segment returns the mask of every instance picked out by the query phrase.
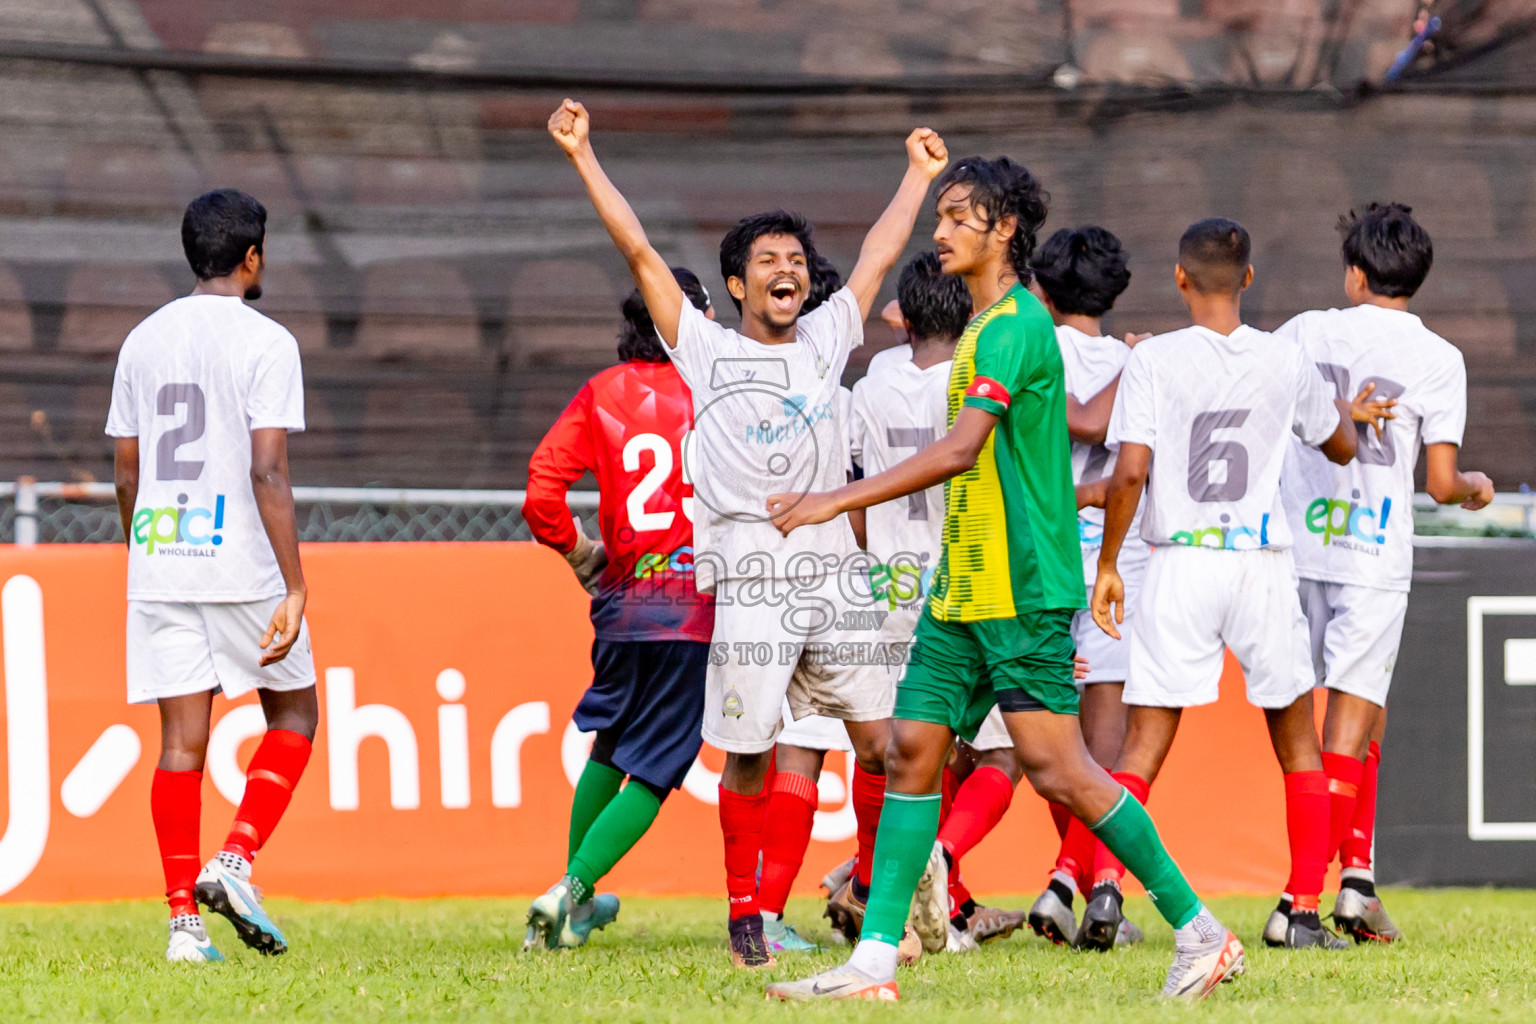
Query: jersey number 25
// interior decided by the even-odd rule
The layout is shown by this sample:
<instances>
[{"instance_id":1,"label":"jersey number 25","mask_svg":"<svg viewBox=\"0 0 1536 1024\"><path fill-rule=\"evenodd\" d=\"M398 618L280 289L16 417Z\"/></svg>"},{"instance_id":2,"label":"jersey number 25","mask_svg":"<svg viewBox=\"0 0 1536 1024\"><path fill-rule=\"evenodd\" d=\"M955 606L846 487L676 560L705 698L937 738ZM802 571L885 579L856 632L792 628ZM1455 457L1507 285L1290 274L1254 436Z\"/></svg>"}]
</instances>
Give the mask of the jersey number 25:
<instances>
[{"instance_id":1,"label":"jersey number 25","mask_svg":"<svg viewBox=\"0 0 1536 1024\"><path fill-rule=\"evenodd\" d=\"M649 499L664 487L677 464L681 462L681 484L691 485L691 466L693 453L694 431L689 431L683 437L681 459L675 457L672 445L668 439L653 433L636 434L627 441L622 451L622 462L625 472L638 472L641 464L641 453L650 452L653 461L651 469L644 475L626 499L626 510L631 528L637 532L664 531L673 527L675 511L645 511ZM681 500L682 513L690 523L694 521L693 496L685 496Z\"/></svg>"}]
</instances>

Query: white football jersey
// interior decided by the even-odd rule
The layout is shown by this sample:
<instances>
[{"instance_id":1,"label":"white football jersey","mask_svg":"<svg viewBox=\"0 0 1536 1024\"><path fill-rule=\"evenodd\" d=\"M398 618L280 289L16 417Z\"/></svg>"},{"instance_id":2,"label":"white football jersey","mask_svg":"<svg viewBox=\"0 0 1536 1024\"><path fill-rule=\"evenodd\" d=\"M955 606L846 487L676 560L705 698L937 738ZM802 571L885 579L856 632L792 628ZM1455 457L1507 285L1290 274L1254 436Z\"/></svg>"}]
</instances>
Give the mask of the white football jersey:
<instances>
[{"instance_id":1,"label":"white football jersey","mask_svg":"<svg viewBox=\"0 0 1536 1024\"><path fill-rule=\"evenodd\" d=\"M124 341L117 364L106 434L139 440L139 486L129 547L128 599L168 602L245 602L283 595L286 589L256 506L251 483L251 431L266 428L304 430L303 384L297 342L286 329L234 297L193 295L170 302L139 324Z\"/></svg>"},{"instance_id":2,"label":"white football jersey","mask_svg":"<svg viewBox=\"0 0 1536 1024\"><path fill-rule=\"evenodd\" d=\"M696 583L701 592L713 592L716 578L786 578L804 572L807 555L846 558L857 550L846 515L818 525L800 527L786 539L770 521L765 500L773 493L827 492L846 483L848 445L838 414L839 383L851 350L863 342L863 321L856 297L845 287L798 322L795 342L766 346L711 320L684 302L675 346L666 350L694 395L695 425L692 453L684 451L684 474L694 485Z\"/></svg>"},{"instance_id":3,"label":"white football jersey","mask_svg":"<svg viewBox=\"0 0 1536 1024\"><path fill-rule=\"evenodd\" d=\"M1412 570L1414 472L1421 444L1461 444L1466 416L1466 372L1461 352L1429 329L1412 313L1368 305L1303 313L1288 321L1275 335L1298 342L1341 398L1350 399L1369 381L1377 398L1398 400L1381 440L1369 425L1360 424L1357 458L1345 466L1334 465L1316 451L1292 444L1284 470L1283 491L1300 577L1401 591L1410 589Z\"/></svg>"},{"instance_id":4,"label":"white football jersey","mask_svg":"<svg viewBox=\"0 0 1536 1024\"><path fill-rule=\"evenodd\" d=\"M873 476L892 467L943 436L947 430L947 392L952 363L949 359L924 369L915 366L910 345L901 345L881 352L870 364L868 372L853 388L853 437L866 476ZM866 548L879 563L873 581L877 596L886 596L892 608L921 602L940 559L945 508L945 486L941 485L866 509Z\"/></svg>"},{"instance_id":5,"label":"white football jersey","mask_svg":"<svg viewBox=\"0 0 1536 1024\"><path fill-rule=\"evenodd\" d=\"M1067 390L1077 402L1085 404L1098 394L1121 373L1131 350L1124 342L1107 336L1094 337L1067 325L1057 325L1056 334L1062 357ZM1092 483L1113 475L1117 454L1105 444L1088 445L1073 440L1071 447L1074 484ZM1099 555L1102 547L1104 512L1101 508L1088 507L1079 510L1079 533L1082 550L1085 584L1092 586L1096 580ZM1140 506L1122 546L1118 562L1123 566L1131 561L1144 561L1151 551L1140 537Z\"/></svg>"},{"instance_id":6,"label":"white football jersey","mask_svg":"<svg viewBox=\"0 0 1536 1024\"><path fill-rule=\"evenodd\" d=\"M1197 325L1146 340L1132 350L1121 379L1106 442L1112 448L1130 442L1150 447L1153 454L1142 514L1142 538L1151 545L1180 544L1231 550L1289 547L1291 540L1279 499L1280 475L1292 432L1308 445L1321 445L1339 426L1331 388L1298 346L1242 324L1228 337Z\"/></svg>"}]
</instances>

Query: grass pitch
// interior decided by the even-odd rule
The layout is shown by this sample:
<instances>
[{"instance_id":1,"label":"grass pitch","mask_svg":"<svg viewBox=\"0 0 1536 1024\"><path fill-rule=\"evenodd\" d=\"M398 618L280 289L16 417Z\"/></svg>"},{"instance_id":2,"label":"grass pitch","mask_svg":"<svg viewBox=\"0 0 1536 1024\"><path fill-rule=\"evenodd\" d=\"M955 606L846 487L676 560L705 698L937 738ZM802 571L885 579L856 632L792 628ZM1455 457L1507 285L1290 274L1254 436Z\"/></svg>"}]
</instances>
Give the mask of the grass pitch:
<instances>
[{"instance_id":1,"label":"grass pitch","mask_svg":"<svg viewBox=\"0 0 1536 1024\"><path fill-rule=\"evenodd\" d=\"M1386 903L1409 940L1393 948L1355 948L1340 954L1275 952L1264 948L1257 935L1273 901L1254 898L1215 899L1213 909L1249 946L1248 974L1197 1007L1164 1004L1155 997L1171 958L1172 936L1143 898L1128 901L1128 913L1149 932L1146 945L1105 955L1071 954L1023 932L962 957L933 956L901 975L902 1004L789 1006L763 1001L762 984L838 962L842 946L805 956L785 956L773 972L732 971L726 951L723 899L629 900L618 921L577 953L520 954L525 902L489 899L306 904L274 898L269 908L289 937L292 952L270 960L242 947L222 918L209 920L211 935L230 960L222 965L166 964L164 910L159 903L0 906L0 1021L406 1021L468 1020L579 1022L874 1020L886 1021L1095 1022L1189 1021L1328 1022L1536 1020L1536 892L1464 890L1387 892ZM828 939L816 902L797 899L788 914L812 939ZM1003 906L1025 905L1019 897L990 901Z\"/></svg>"}]
</instances>

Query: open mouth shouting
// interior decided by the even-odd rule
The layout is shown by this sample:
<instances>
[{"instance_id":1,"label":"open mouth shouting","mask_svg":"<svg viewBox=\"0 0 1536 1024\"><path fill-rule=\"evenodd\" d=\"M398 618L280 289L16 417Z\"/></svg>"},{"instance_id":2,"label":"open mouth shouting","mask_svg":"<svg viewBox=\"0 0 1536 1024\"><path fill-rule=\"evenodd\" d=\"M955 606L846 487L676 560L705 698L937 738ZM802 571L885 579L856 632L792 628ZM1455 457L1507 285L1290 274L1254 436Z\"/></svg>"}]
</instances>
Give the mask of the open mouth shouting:
<instances>
[{"instance_id":1,"label":"open mouth shouting","mask_svg":"<svg viewBox=\"0 0 1536 1024\"><path fill-rule=\"evenodd\" d=\"M782 277L771 283L768 289L768 296L771 308L777 313L791 316L797 309L800 303L800 287L798 281L791 277Z\"/></svg>"}]
</instances>

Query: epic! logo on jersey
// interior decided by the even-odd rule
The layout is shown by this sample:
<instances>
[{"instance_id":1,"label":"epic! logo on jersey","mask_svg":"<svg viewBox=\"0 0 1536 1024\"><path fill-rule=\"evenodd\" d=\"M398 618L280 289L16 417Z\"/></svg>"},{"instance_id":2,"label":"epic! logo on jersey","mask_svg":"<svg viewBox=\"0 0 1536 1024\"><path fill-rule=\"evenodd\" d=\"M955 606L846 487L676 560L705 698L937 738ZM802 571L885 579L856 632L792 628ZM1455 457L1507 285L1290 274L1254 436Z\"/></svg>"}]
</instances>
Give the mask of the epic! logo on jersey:
<instances>
[{"instance_id":1,"label":"epic! logo on jersey","mask_svg":"<svg viewBox=\"0 0 1536 1024\"><path fill-rule=\"evenodd\" d=\"M1270 514L1264 513L1257 531L1245 526L1233 528L1229 525L1229 515L1223 514L1220 518L1222 525L1194 530L1177 531L1171 535L1171 540L1178 544L1228 550L1246 550L1266 547L1268 543L1268 526Z\"/></svg>"},{"instance_id":2,"label":"epic! logo on jersey","mask_svg":"<svg viewBox=\"0 0 1536 1024\"><path fill-rule=\"evenodd\" d=\"M1308 505L1305 515L1305 524L1309 532L1321 535L1323 544L1348 547L1358 550L1371 551L1387 542L1386 530L1392 506L1391 498L1384 498L1379 511L1359 504L1360 490L1352 490L1352 501L1320 497Z\"/></svg>"},{"instance_id":3,"label":"epic! logo on jersey","mask_svg":"<svg viewBox=\"0 0 1536 1024\"><path fill-rule=\"evenodd\" d=\"M144 546L146 555L154 555L159 548L160 553L212 557L216 552L199 549L204 545L220 546L224 539L219 532L224 525L225 495L216 496L214 509L185 507L189 496L180 493L177 497L178 505L158 508L140 508L135 512L132 522L133 542ZM191 545L190 549L167 546L181 544Z\"/></svg>"}]
</instances>

